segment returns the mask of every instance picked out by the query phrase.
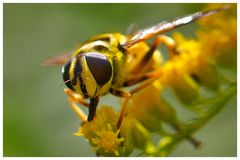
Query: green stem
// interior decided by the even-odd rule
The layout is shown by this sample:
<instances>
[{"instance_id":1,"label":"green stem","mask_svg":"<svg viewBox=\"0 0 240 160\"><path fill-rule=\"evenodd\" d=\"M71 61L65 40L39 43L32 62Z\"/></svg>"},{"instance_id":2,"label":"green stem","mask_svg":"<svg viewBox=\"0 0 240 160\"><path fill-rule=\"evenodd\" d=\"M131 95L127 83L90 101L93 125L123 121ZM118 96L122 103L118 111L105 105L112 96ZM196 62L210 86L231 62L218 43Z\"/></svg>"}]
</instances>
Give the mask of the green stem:
<instances>
[{"instance_id":1,"label":"green stem","mask_svg":"<svg viewBox=\"0 0 240 160\"><path fill-rule=\"evenodd\" d=\"M155 151L155 156L163 155L165 156L169 155L176 145L181 141L195 132L199 129L214 116L215 116L236 93L237 92L236 83L232 84L223 92L217 95L215 100L208 111L206 115L198 119L198 121L192 124L189 124L187 127L171 137L172 138L171 142L163 146L158 146L156 152ZM165 138L163 136L163 138L161 140Z\"/></svg>"}]
</instances>

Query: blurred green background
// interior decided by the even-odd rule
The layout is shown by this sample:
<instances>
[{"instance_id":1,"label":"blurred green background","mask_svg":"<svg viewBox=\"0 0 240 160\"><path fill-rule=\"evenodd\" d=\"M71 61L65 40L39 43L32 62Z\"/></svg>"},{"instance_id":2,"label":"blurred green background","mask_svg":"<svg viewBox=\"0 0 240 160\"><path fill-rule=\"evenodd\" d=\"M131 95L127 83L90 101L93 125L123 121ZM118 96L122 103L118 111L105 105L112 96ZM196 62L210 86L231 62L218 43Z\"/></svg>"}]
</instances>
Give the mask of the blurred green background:
<instances>
[{"instance_id":1,"label":"blurred green background","mask_svg":"<svg viewBox=\"0 0 240 160\"><path fill-rule=\"evenodd\" d=\"M3 121L3 142L4 156L95 156L89 144L83 138L74 136L72 133L76 131L80 123L79 120L69 106L67 99L63 92L64 85L62 81L61 72L61 67L45 67L41 65L41 61L45 58L49 56L68 51L74 48L81 42L94 35L106 32L119 32L126 33L127 28L132 24L137 24L139 28L154 24L160 21L188 14L202 9L203 4L3 4L3 29L4 47L3 62L4 60L3 107L4 114ZM236 97L234 97L223 110L198 132L194 135L203 142L203 148L196 150L187 142L182 142L170 156L237 156L237 127ZM183 32L186 35L193 37L196 24L190 24L176 30ZM112 96L105 96L100 101L105 104L117 104L118 100ZM137 151L132 155L137 155Z\"/></svg>"}]
</instances>

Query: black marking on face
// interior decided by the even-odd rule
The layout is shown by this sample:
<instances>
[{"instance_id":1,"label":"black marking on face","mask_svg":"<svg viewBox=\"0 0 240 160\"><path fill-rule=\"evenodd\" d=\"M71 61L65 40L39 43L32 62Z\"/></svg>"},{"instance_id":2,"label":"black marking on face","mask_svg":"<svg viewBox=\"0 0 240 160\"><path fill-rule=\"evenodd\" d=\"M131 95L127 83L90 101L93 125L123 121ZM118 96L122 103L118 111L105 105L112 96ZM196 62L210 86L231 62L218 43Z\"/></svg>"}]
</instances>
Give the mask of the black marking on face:
<instances>
[{"instance_id":1,"label":"black marking on face","mask_svg":"<svg viewBox=\"0 0 240 160\"><path fill-rule=\"evenodd\" d=\"M84 96L84 98L88 98L88 94L86 88L86 86L83 81L81 76L79 76L80 83L80 87L82 92Z\"/></svg>"},{"instance_id":2,"label":"black marking on face","mask_svg":"<svg viewBox=\"0 0 240 160\"><path fill-rule=\"evenodd\" d=\"M77 77L75 75L71 81L71 84L75 86L76 86L77 82Z\"/></svg>"},{"instance_id":3,"label":"black marking on face","mask_svg":"<svg viewBox=\"0 0 240 160\"><path fill-rule=\"evenodd\" d=\"M63 81L64 81L66 86L70 89L74 91L75 91L75 90L72 85L69 74L69 70L72 62L72 60L70 60L63 66L62 71Z\"/></svg>"},{"instance_id":4,"label":"black marking on face","mask_svg":"<svg viewBox=\"0 0 240 160\"><path fill-rule=\"evenodd\" d=\"M74 68L74 76L72 80L72 84L76 85L77 81L77 77L79 79L80 83L80 88L83 93L84 97L87 98L88 96L88 95L85 84L84 83L81 76L82 68L82 66L80 62L80 56L77 56L76 58L76 62Z\"/></svg>"},{"instance_id":5,"label":"black marking on face","mask_svg":"<svg viewBox=\"0 0 240 160\"><path fill-rule=\"evenodd\" d=\"M110 38L109 37L105 37L103 38L95 39L98 40L103 41L109 43L110 42Z\"/></svg>"},{"instance_id":6,"label":"black marking on face","mask_svg":"<svg viewBox=\"0 0 240 160\"><path fill-rule=\"evenodd\" d=\"M90 70L93 76L96 81L100 86L105 84L109 81L112 76L112 66L105 55L96 52L92 52L85 55L85 56L87 63L88 67Z\"/></svg>"},{"instance_id":7,"label":"black marking on face","mask_svg":"<svg viewBox=\"0 0 240 160\"><path fill-rule=\"evenodd\" d=\"M82 66L80 62L80 56L77 56L76 58L76 62L74 68L74 76L78 77L81 73L82 71Z\"/></svg>"},{"instance_id":8,"label":"black marking on face","mask_svg":"<svg viewBox=\"0 0 240 160\"><path fill-rule=\"evenodd\" d=\"M80 75L82 70L82 67L80 63L80 59L78 55L76 58L76 61L74 67L74 74L73 72L74 76L73 74L72 85L74 85L74 87L77 83L77 79Z\"/></svg>"}]
</instances>

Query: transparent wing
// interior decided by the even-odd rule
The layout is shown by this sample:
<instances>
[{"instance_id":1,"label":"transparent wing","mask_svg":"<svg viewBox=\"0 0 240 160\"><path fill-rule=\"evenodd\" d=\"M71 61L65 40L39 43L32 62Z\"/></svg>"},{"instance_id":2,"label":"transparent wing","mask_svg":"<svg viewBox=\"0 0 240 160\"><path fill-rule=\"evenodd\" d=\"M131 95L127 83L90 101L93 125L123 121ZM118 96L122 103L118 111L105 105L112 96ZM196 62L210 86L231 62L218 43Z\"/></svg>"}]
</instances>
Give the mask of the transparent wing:
<instances>
[{"instance_id":1,"label":"transparent wing","mask_svg":"<svg viewBox=\"0 0 240 160\"><path fill-rule=\"evenodd\" d=\"M43 60L42 64L45 65L62 65L66 63L71 57L73 53L73 51L71 52L62 54L53 56L45 59L46 60Z\"/></svg>"},{"instance_id":2,"label":"transparent wing","mask_svg":"<svg viewBox=\"0 0 240 160\"><path fill-rule=\"evenodd\" d=\"M136 34L139 29L137 24L136 23L132 23L127 29L126 31L126 35L127 35L131 36Z\"/></svg>"},{"instance_id":3,"label":"transparent wing","mask_svg":"<svg viewBox=\"0 0 240 160\"><path fill-rule=\"evenodd\" d=\"M130 47L139 42L142 41L146 40L158 34L161 34L165 32L169 31L173 29L184 25L194 21L200 18L208 16L216 13L222 10L229 8L228 6L224 6L224 7L212 10L200 12L198 12L185 16L168 21L161 22L155 25L148 27L144 29L139 30L136 34L131 37L129 41L124 44L123 45L123 46L125 49Z\"/></svg>"}]
</instances>

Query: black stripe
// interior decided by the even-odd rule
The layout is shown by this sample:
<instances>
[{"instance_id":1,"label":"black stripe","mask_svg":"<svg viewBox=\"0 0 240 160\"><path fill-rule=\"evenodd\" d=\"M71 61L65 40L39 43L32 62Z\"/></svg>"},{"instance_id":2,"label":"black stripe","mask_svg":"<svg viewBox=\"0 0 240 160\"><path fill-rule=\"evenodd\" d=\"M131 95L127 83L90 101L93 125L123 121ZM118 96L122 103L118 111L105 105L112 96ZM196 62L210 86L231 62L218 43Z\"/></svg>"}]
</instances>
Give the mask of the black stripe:
<instances>
[{"instance_id":1,"label":"black stripe","mask_svg":"<svg viewBox=\"0 0 240 160\"><path fill-rule=\"evenodd\" d=\"M109 43L110 42L110 38L108 37L104 37L106 38L100 38L95 40L105 41L103 42L108 42Z\"/></svg>"},{"instance_id":2,"label":"black stripe","mask_svg":"<svg viewBox=\"0 0 240 160\"><path fill-rule=\"evenodd\" d=\"M82 79L81 75L79 75L80 85L80 87L82 91L85 98L88 98L88 94L86 88L86 87Z\"/></svg>"},{"instance_id":3,"label":"black stripe","mask_svg":"<svg viewBox=\"0 0 240 160\"><path fill-rule=\"evenodd\" d=\"M69 60L65 65L64 67L63 65L63 70L62 74L63 80L64 81L66 86L70 89L74 91L75 91L75 90L72 85L70 80L69 71L72 61L73 60Z\"/></svg>"},{"instance_id":4,"label":"black stripe","mask_svg":"<svg viewBox=\"0 0 240 160\"><path fill-rule=\"evenodd\" d=\"M82 67L80 61L80 56L77 56L76 58L76 62L74 68L74 76L77 77L80 75L82 71Z\"/></svg>"},{"instance_id":5,"label":"black stripe","mask_svg":"<svg viewBox=\"0 0 240 160\"><path fill-rule=\"evenodd\" d=\"M76 57L76 62L74 68L74 75L72 80L72 84L75 86L77 83L77 77L81 74L82 68L82 67L79 61L80 61L79 56Z\"/></svg>"},{"instance_id":6,"label":"black stripe","mask_svg":"<svg viewBox=\"0 0 240 160\"><path fill-rule=\"evenodd\" d=\"M118 44L118 49L124 54L125 54L127 50L122 46L123 45Z\"/></svg>"},{"instance_id":7,"label":"black stripe","mask_svg":"<svg viewBox=\"0 0 240 160\"><path fill-rule=\"evenodd\" d=\"M111 50L109 48L103 45L97 45L92 48L98 51L102 51L109 52Z\"/></svg>"},{"instance_id":8,"label":"black stripe","mask_svg":"<svg viewBox=\"0 0 240 160\"><path fill-rule=\"evenodd\" d=\"M76 86L76 82L77 78L79 78L80 84L80 88L83 93L84 97L87 98L88 96L88 95L85 84L84 83L81 76L82 68L82 66L80 62L80 56L77 56L76 58L76 62L74 68L74 76L72 80L72 83L75 83Z\"/></svg>"}]
</instances>

